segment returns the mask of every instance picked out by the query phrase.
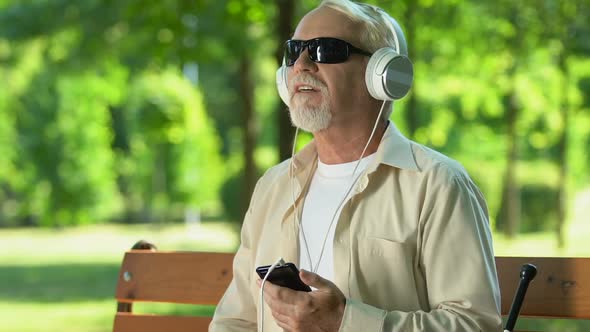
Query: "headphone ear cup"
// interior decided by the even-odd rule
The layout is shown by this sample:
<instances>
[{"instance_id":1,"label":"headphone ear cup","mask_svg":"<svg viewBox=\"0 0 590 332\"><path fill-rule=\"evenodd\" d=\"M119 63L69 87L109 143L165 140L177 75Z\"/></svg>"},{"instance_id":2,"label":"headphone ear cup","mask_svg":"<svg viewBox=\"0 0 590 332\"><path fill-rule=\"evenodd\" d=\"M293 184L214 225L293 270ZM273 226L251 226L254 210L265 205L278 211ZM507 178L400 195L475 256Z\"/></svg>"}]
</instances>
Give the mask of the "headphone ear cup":
<instances>
[{"instance_id":1,"label":"headphone ear cup","mask_svg":"<svg viewBox=\"0 0 590 332\"><path fill-rule=\"evenodd\" d=\"M284 103L285 105L289 107L289 100L290 98L287 83L286 72L286 68L283 64L283 66L279 67L276 72L276 84L279 95Z\"/></svg>"},{"instance_id":2,"label":"headphone ear cup","mask_svg":"<svg viewBox=\"0 0 590 332\"><path fill-rule=\"evenodd\" d=\"M413 65L407 56L398 54L393 48L386 47L378 50L372 55L368 63L365 75L365 79L368 91L372 97L378 100L383 100L388 101L400 99L406 95L410 89L413 81Z\"/></svg>"}]
</instances>

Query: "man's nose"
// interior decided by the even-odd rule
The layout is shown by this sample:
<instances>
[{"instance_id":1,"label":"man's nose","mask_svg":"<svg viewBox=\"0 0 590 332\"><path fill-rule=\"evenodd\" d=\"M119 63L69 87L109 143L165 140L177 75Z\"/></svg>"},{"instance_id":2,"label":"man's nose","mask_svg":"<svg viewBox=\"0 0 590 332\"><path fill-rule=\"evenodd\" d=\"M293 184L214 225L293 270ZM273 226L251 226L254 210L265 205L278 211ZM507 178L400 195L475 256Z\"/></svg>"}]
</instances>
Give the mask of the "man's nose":
<instances>
[{"instance_id":1,"label":"man's nose","mask_svg":"<svg viewBox=\"0 0 590 332\"><path fill-rule=\"evenodd\" d=\"M293 66L295 68L293 68L295 72L311 71L315 71L317 70L317 66L315 62L310 59L309 54L309 49L306 47L300 54Z\"/></svg>"}]
</instances>

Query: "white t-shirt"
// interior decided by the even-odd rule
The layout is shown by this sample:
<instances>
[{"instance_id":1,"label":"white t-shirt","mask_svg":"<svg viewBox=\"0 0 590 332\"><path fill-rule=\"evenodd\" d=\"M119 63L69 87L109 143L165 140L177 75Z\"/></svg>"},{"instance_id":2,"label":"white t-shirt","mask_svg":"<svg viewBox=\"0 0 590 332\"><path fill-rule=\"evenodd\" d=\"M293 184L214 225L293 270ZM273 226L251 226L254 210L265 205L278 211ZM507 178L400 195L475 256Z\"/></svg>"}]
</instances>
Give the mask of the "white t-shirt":
<instances>
[{"instance_id":1,"label":"white t-shirt","mask_svg":"<svg viewBox=\"0 0 590 332\"><path fill-rule=\"evenodd\" d=\"M318 160L318 166L311 181L309 190L306 196L303 208L299 238L300 245L299 250L300 258L299 267L312 272L319 260L319 267L315 272L324 278L334 281L333 243L336 226L342 208L345 204L344 196L353 184L354 180L359 177L374 158L375 153L362 159L353 177L353 173L358 161L340 164L327 165ZM325 240L325 247L320 259L320 254ZM350 190L347 200L354 191ZM330 228L331 219L334 220ZM311 255L311 267L309 257Z\"/></svg>"}]
</instances>

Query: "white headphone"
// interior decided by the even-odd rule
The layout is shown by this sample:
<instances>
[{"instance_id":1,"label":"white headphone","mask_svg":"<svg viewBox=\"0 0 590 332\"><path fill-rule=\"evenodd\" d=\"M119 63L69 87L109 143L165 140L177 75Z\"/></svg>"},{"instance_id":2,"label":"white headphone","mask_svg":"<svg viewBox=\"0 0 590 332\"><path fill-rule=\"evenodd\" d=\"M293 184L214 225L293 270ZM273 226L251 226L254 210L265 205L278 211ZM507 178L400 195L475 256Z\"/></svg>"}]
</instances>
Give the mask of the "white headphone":
<instances>
[{"instance_id":1,"label":"white headphone","mask_svg":"<svg viewBox=\"0 0 590 332\"><path fill-rule=\"evenodd\" d=\"M406 95L410 89L413 81L413 65L408 56L407 45L403 31L395 19L387 15L389 17L395 42L395 49L391 47L380 48L371 56L366 68L365 77L365 82L370 95L377 100L390 101L400 99ZM283 58L283 63L276 73L276 83L279 94L284 103L289 106L290 97L287 82L287 69Z\"/></svg>"}]
</instances>

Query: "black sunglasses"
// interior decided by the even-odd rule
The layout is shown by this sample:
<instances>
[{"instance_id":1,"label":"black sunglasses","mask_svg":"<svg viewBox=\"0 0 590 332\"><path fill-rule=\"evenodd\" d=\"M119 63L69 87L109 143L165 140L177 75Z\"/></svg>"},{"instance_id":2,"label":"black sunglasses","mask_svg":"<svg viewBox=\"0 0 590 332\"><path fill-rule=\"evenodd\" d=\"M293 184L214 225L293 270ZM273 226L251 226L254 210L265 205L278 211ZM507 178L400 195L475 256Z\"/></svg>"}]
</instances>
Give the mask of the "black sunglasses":
<instances>
[{"instance_id":1,"label":"black sunglasses","mask_svg":"<svg viewBox=\"0 0 590 332\"><path fill-rule=\"evenodd\" d=\"M372 54L356 47L345 41L339 39L326 37L321 37L304 41L302 40L288 40L285 45L285 53L284 55L286 66L292 66L297 60L302 52L307 48L308 50L309 58L316 63L332 64L341 63L347 61L351 54L355 53L364 55L371 56Z\"/></svg>"}]
</instances>

